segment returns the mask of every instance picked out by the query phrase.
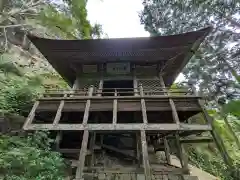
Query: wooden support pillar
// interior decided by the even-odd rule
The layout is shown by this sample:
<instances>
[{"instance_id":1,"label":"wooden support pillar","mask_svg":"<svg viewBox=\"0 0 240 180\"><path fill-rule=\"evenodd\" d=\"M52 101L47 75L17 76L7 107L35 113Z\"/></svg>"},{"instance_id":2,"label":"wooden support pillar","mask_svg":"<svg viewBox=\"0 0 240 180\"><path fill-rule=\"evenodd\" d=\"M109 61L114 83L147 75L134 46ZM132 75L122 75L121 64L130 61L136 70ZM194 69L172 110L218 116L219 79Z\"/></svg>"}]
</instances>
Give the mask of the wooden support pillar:
<instances>
[{"instance_id":1,"label":"wooden support pillar","mask_svg":"<svg viewBox=\"0 0 240 180\"><path fill-rule=\"evenodd\" d=\"M151 178L151 173L149 161L148 154L148 150L146 138L146 134L144 130L141 130L141 136L142 150L143 164L144 168L145 180L150 180Z\"/></svg>"},{"instance_id":2,"label":"wooden support pillar","mask_svg":"<svg viewBox=\"0 0 240 180\"><path fill-rule=\"evenodd\" d=\"M136 156L138 160L138 165L139 169L142 163L141 154L141 138L139 132L136 132Z\"/></svg>"},{"instance_id":3,"label":"wooden support pillar","mask_svg":"<svg viewBox=\"0 0 240 180\"><path fill-rule=\"evenodd\" d=\"M103 78L101 78L99 82L99 84L98 91L96 92L98 92L97 95L98 96L102 96L103 82Z\"/></svg>"},{"instance_id":4,"label":"wooden support pillar","mask_svg":"<svg viewBox=\"0 0 240 180\"><path fill-rule=\"evenodd\" d=\"M64 102L65 103L63 99L62 101L61 99L60 104L57 111L56 115L53 122L53 125L57 125L59 122L61 118L62 112L64 106ZM64 97L67 97L67 94L64 94Z\"/></svg>"},{"instance_id":5,"label":"wooden support pillar","mask_svg":"<svg viewBox=\"0 0 240 180\"><path fill-rule=\"evenodd\" d=\"M179 118L178 115L174 102L171 98L169 98L169 102L172 110L173 119L176 124L180 124ZM161 75L159 77L161 85L161 86L163 89L165 95L168 95L168 93L163 79Z\"/></svg>"},{"instance_id":6,"label":"wooden support pillar","mask_svg":"<svg viewBox=\"0 0 240 180\"><path fill-rule=\"evenodd\" d=\"M96 138L96 132L92 132L92 134L90 142L90 146L91 156L90 167L93 167L95 163L95 159L94 150Z\"/></svg>"},{"instance_id":7,"label":"wooden support pillar","mask_svg":"<svg viewBox=\"0 0 240 180\"><path fill-rule=\"evenodd\" d=\"M135 74L135 70L134 69L133 80L133 84L134 92L134 96L138 96L139 95L138 92L138 82Z\"/></svg>"},{"instance_id":8,"label":"wooden support pillar","mask_svg":"<svg viewBox=\"0 0 240 180\"><path fill-rule=\"evenodd\" d=\"M27 130L27 128L31 123L32 125L33 119L34 119L36 110L39 105L40 102L38 101L36 101L33 106L33 107L30 112L23 126L23 129L26 130Z\"/></svg>"},{"instance_id":9,"label":"wooden support pillar","mask_svg":"<svg viewBox=\"0 0 240 180\"><path fill-rule=\"evenodd\" d=\"M188 165L187 154L182 152L185 152L183 147L180 142L179 133L180 132L176 132L175 136L176 140L176 144L180 160L181 165L184 170L185 171L189 171ZM179 118L174 101L170 98L169 97L169 102L172 110L172 114L174 122L178 125L180 126L180 122ZM164 92L165 95L169 95L168 94L167 90L164 88L166 88L164 81L161 75L159 77L161 85L164 90L164 91L166 90L166 92Z\"/></svg>"},{"instance_id":10,"label":"wooden support pillar","mask_svg":"<svg viewBox=\"0 0 240 180\"><path fill-rule=\"evenodd\" d=\"M80 153L79 157L78 166L76 172L76 176L75 180L83 180L83 173L85 162L85 158L87 151L87 146L88 142L89 134L88 130L84 130L82 141Z\"/></svg>"},{"instance_id":11,"label":"wooden support pillar","mask_svg":"<svg viewBox=\"0 0 240 180\"><path fill-rule=\"evenodd\" d=\"M140 102L141 100L141 105L142 113L143 123L146 124L148 123L147 117L146 106L145 102L143 89L142 85L139 86L141 99Z\"/></svg>"},{"instance_id":12,"label":"wooden support pillar","mask_svg":"<svg viewBox=\"0 0 240 180\"><path fill-rule=\"evenodd\" d=\"M56 136L55 143L54 142L56 150L58 151L60 148L60 144L62 137L62 133L63 132L59 131Z\"/></svg>"},{"instance_id":13,"label":"wooden support pillar","mask_svg":"<svg viewBox=\"0 0 240 180\"><path fill-rule=\"evenodd\" d=\"M117 99L114 99L113 102L113 121L112 121L115 126L117 122ZM118 94L117 93L117 91L115 88L114 96L115 98Z\"/></svg>"},{"instance_id":14,"label":"wooden support pillar","mask_svg":"<svg viewBox=\"0 0 240 180\"><path fill-rule=\"evenodd\" d=\"M223 141L222 140L218 133L216 132L215 127L213 123L212 117L209 116L205 108L204 107L204 106L200 100L198 100L199 106L201 107L204 118L208 124L212 127L212 130L210 132L217 147L220 152L223 159L226 164L230 167L234 166L233 165L233 161L231 157L229 155Z\"/></svg>"},{"instance_id":15,"label":"wooden support pillar","mask_svg":"<svg viewBox=\"0 0 240 180\"><path fill-rule=\"evenodd\" d=\"M83 119L83 125L86 125L88 120L89 114L89 112L91 101L89 98L86 103L84 114ZM88 96L91 97L93 92L93 86L90 86L88 93Z\"/></svg>"},{"instance_id":16,"label":"wooden support pillar","mask_svg":"<svg viewBox=\"0 0 240 180\"><path fill-rule=\"evenodd\" d=\"M165 136L164 139L164 146L166 159L168 164L171 164L170 151L170 150L167 138Z\"/></svg>"},{"instance_id":17,"label":"wooden support pillar","mask_svg":"<svg viewBox=\"0 0 240 180\"><path fill-rule=\"evenodd\" d=\"M182 144L180 142L180 138L178 132L175 136L176 140L176 144L177 150L181 165L184 171L184 173L189 174L188 160L187 155Z\"/></svg>"}]
</instances>

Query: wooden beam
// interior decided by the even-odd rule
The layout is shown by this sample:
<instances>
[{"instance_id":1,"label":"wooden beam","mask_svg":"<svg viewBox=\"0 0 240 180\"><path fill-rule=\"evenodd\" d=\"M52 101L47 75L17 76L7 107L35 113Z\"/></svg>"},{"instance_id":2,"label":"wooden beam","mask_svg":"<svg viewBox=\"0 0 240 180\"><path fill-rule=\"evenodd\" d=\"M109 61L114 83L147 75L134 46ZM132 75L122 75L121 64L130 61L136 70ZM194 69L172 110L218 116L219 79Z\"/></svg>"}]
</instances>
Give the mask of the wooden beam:
<instances>
[{"instance_id":1,"label":"wooden beam","mask_svg":"<svg viewBox=\"0 0 240 180\"><path fill-rule=\"evenodd\" d=\"M92 171L99 173L106 173L126 174L131 173L144 174L143 167L138 168L134 167L130 166L132 167L126 166L122 167L110 168L100 166L96 166L94 167L85 167L84 170L85 174L90 173L92 173ZM158 165L153 165L155 166L151 166L154 175L166 175L170 174L175 175L182 174L183 170L184 169L172 167L166 167ZM72 159L72 167L75 167L80 163Z\"/></svg>"},{"instance_id":2,"label":"wooden beam","mask_svg":"<svg viewBox=\"0 0 240 180\"><path fill-rule=\"evenodd\" d=\"M138 102L140 101L136 99L134 100L118 100L117 104L118 106L118 111L141 111L141 103ZM147 108L148 111L170 111L171 109L170 105L168 101L156 100L147 100L145 101ZM112 111L113 109L113 100L92 100L91 102L90 111ZM71 101L65 101L65 106L64 104L63 112L67 112L78 111L83 112L85 109L86 100L75 100ZM41 101L41 103L37 109L37 112L50 111L57 111L60 101ZM176 107L178 112L179 111L193 111L196 113L201 111L200 107L197 104L197 100L195 99L190 100L192 101L188 101L191 107L185 107L184 105L178 106Z\"/></svg>"},{"instance_id":3,"label":"wooden beam","mask_svg":"<svg viewBox=\"0 0 240 180\"><path fill-rule=\"evenodd\" d=\"M142 155L144 170L145 180L150 180L151 178L150 163L149 165L148 151L146 138L146 134L144 130L141 130L141 135L142 151Z\"/></svg>"},{"instance_id":4,"label":"wooden beam","mask_svg":"<svg viewBox=\"0 0 240 180\"><path fill-rule=\"evenodd\" d=\"M172 99L169 99L170 107L171 105L173 119L176 124L179 124L180 122L176 108L174 103Z\"/></svg>"},{"instance_id":5,"label":"wooden beam","mask_svg":"<svg viewBox=\"0 0 240 180\"><path fill-rule=\"evenodd\" d=\"M138 160L137 167L140 167L142 163L141 156L141 141L140 143L141 138L139 132L136 132L136 153L135 151L136 155L136 156Z\"/></svg>"},{"instance_id":6,"label":"wooden beam","mask_svg":"<svg viewBox=\"0 0 240 180\"><path fill-rule=\"evenodd\" d=\"M140 102L141 100L141 107L142 113L143 123L146 124L148 123L146 110L146 106L145 102L143 89L142 85L139 86L141 99Z\"/></svg>"},{"instance_id":7,"label":"wooden beam","mask_svg":"<svg viewBox=\"0 0 240 180\"><path fill-rule=\"evenodd\" d=\"M135 124L115 124L117 125L109 124L86 124L85 126L82 124L56 124L58 125L54 126L51 124L32 124L28 126L26 130L84 130L86 129L90 131L110 131L114 130L125 131L144 130L151 131L200 131L211 131L212 129L210 125L198 125L190 124L180 123L180 125L174 124L151 124L137 123Z\"/></svg>"},{"instance_id":8,"label":"wooden beam","mask_svg":"<svg viewBox=\"0 0 240 180\"><path fill-rule=\"evenodd\" d=\"M94 166L95 162L95 157L94 150L96 138L96 132L92 132L91 140L90 141L90 145L91 157L90 166Z\"/></svg>"},{"instance_id":9,"label":"wooden beam","mask_svg":"<svg viewBox=\"0 0 240 180\"><path fill-rule=\"evenodd\" d=\"M117 107L118 109L117 105L118 107L117 102L118 104L117 99L114 99L113 102L113 121L112 121L115 126L117 122ZM117 91L115 88L114 97L117 97L118 93L117 95Z\"/></svg>"},{"instance_id":10,"label":"wooden beam","mask_svg":"<svg viewBox=\"0 0 240 180\"><path fill-rule=\"evenodd\" d=\"M54 142L56 150L58 151L60 147L60 143L62 139L62 133L63 132L59 131L56 136L55 142Z\"/></svg>"},{"instance_id":11,"label":"wooden beam","mask_svg":"<svg viewBox=\"0 0 240 180\"><path fill-rule=\"evenodd\" d=\"M60 104L58 108L57 112L54 119L53 124L54 125L58 124L61 118L62 111L64 106L64 100L62 100L61 99Z\"/></svg>"},{"instance_id":12,"label":"wooden beam","mask_svg":"<svg viewBox=\"0 0 240 180\"><path fill-rule=\"evenodd\" d=\"M209 143L213 142L213 139L208 137L196 137L194 138L180 139L180 143L184 143L187 144L190 143L188 144L199 143Z\"/></svg>"},{"instance_id":13,"label":"wooden beam","mask_svg":"<svg viewBox=\"0 0 240 180\"><path fill-rule=\"evenodd\" d=\"M36 110L39 105L40 102L38 101L36 101L33 106L33 107L30 112L23 126L23 129L26 130L28 129L28 126L32 124L33 120L34 119Z\"/></svg>"},{"instance_id":14,"label":"wooden beam","mask_svg":"<svg viewBox=\"0 0 240 180\"><path fill-rule=\"evenodd\" d=\"M86 125L88 121L89 113L89 112L91 101L89 98L86 103L84 114L83 119L83 125ZM88 94L89 97L91 97L93 92L93 86L90 86Z\"/></svg>"},{"instance_id":15,"label":"wooden beam","mask_svg":"<svg viewBox=\"0 0 240 180\"><path fill-rule=\"evenodd\" d=\"M98 92L97 95L98 96L102 96L103 83L103 79L102 78L99 82L99 84L98 91L96 92Z\"/></svg>"},{"instance_id":16,"label":"wooden beam","mask_svg":"<svg viewBox=\"0 0 240 180\"><path fill-rule=\"evenodd\" d=\"M189 171L187 159L185 156L187 155L185 153L184 155L184 150L180 142L180 138L178 133L177 132L175 136L176 140L176 146L178 155L182 168L186 170L187 171Z\"/></svg>"},{"instance_id":17,"label":"wooden beam","mask_svg":"<svg viewBox=\"0 0 240 180\"><path fill-rule=\"evenodd\" d=\"M221 155L222 156L224 161L229 167L233 167L233 161L231 157L230 157L224 144L224 143L219 135L216 131L214 126L212 118L209 116L201 101L199 100L198 102L200 107L201 107L203 114L204 118L207 122L210 127L211 125L212 130L210 132L219 151L220 151Z\"/></svg>"},{"instance_id":18,"label":"wooden beam","mask_svg":"<svg viewBox=\"0 0 240 180\"><path fill-rule=\"evenodd\" d=\"M67 101L78 100L89 100L87 99L94 100L106 100L110 99L112 100L114 99L131 100L135 99L139 99L143 98L139 96L120 96L116 97L112 96L91 96L93 97L85 96L75 96L73 97L42 97L39 99L37 100L42 101L48 101L63 100ZM196 98L201 98L201 96L189 95L150 95L146 95L145 97L144 95L144 99L155 99L153 100L163 99L174 98L179 99Z\"/></svg>"},{"instance_id":19,"label":"wooden beam","mask_svg":"<svg viewBox=\"0 0 240 180\"><path fill-rule=\"evenodd\" d=\"M83 172L85 164L85 158L87 151L87 146L88 142L89 134L88 130L84 130L82 141L80 153L79 158L79 166L77 168L76 172L76 176L75 180L83 180Z\"/></svg>"},{"instance_id":20,"label":"wooden beam","mask_svg":"<svg viewBox=\"0 0 240 180\"><path fill-rule=\"evenodd\" d=\"M163 138L164 142L164 146L166 159L168 164L171 164L170 151L170 149L167 138L165 137Z\"/></svg>"},{"instance_id":21,"label":"wooden beam","mask_svg":"<svg viewBox=\"0 0 240 180\"><path fill-rule=\"evenodd\" d=\"M180 123L180 122L176 108L174 102L171 98L169 98L169 102L172 110L172 114L174 122L178 124ZM166 88L164 81L161 75L159 77L161 85L163 88ZM168 92L163 93L167 96L168 94Z\"/></svg>"}]
</instances>

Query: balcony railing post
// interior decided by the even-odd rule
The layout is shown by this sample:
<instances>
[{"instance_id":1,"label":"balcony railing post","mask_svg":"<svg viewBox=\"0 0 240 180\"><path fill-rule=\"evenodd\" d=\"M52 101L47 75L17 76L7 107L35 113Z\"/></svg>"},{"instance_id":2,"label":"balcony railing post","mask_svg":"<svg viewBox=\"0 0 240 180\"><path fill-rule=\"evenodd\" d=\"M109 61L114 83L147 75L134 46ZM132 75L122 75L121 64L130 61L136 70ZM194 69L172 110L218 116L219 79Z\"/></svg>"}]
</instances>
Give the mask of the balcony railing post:
<instances>
[{"instance_id":1,"label":"balcony railing post","mask_svg":"<svg viewBox=\"0 0 240 180\"><path fill-rule=\"evenodd\" d=\"M116 125L117 121L117 99L114 99L113 102L113 124ZM118 93L117 95L117 91L118 90L114 89L114 97L117 97Z\"/></svg>"}]
</instances>

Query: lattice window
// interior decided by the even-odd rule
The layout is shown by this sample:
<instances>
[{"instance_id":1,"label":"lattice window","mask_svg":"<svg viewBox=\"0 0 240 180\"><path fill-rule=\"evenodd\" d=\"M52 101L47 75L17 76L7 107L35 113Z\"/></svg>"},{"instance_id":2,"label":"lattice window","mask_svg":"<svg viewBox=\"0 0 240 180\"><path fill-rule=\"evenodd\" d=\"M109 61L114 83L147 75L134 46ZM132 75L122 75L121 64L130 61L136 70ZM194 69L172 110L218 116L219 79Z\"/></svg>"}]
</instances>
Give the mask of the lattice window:
<instances>
[{"instance_id":1,"label":"lattice window","mask_svg":"<svg viewBox=\"0 0 240 180\"><path fill-rule=\"evenodd\" d=\"M145 90L145 95L163 95L163 92L160 91L162 91L160 81L159 79L138 79L138 85L140 85L141 84L143 88L144 92Z\"/></svg>"}]
</instances>

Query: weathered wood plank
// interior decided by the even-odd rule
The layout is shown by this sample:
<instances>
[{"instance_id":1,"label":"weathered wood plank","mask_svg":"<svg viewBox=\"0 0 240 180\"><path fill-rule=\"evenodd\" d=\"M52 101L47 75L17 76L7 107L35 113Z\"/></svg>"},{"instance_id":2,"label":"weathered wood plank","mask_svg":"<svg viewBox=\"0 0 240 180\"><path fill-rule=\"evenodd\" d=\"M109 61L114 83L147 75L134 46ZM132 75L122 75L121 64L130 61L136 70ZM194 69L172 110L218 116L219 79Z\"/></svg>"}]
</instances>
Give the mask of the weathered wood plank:
<instances>
[{"instance_id":1,"label":"weathered wood plank","mask_svg":"<svg viewBox=\"0 0 240 180\"><path fill-rule=\"evenodd\" d=\"M37 109L40 103L41 102L37 101L34 103L34 105L29 114L23 126L23 129L26 130L27 130L29 125L31 125L35 116L36 109Z\"/></svg>"},{"instance_id":2,"label":"weathered wood plank","mask_svg":"<svg viewBox=\"0 0 240 180\"><path fill-rule=\"evenodd\" d=\"M184 152L183 146L182 146L180 142L180 138L178 133L177 132L175 136L176 140L176 145L179 158L181 165L184 170L189 171L187 158L187 154L185 153Z\"/></svg>"},{"instance_id":3,"label":"weathered wood plank","mask_svg":"<svg viewBox=\"0 0 240 180\"><path fill-rule=\"evenodd\" d=\"M62 133L63 132L59 131L56 136L55 142L54 142L56 150L58 151L60 147L60 143L62 138Z\"/></svg>"},{"instance_id":4,"label":"weathered wood plank","mask_svg":"<svg viewBox=\"0 0 240 180\"><path fill-rule=\"evenodd\" d=\"M53 124L54 125L58 124L61 118L62 111L64 106L64 100L61 101L56 114L54 119Z\"/></svg>"},{"instance_id":5,"label":"weathered wood plank","mask_svg":"<svg viewBox=\"0 0 240 180\"><path fill-rule=\"evenodd\" d=\"M190 143L188 144L199 143L208 143L213 142L213 139L208 137L196 137L194 138L180 139L180 143L186 143L184 144Z\"/></svg>"},{"instance_id":6,"label":"weathered wood plank","mask_svg":"<svg viewBox=\"0 0 240 180\"><path fill-rule=\"evenodd\" d=\"M103 79L102 78L99 82L99 86L97 92L97 96L102 96L103 83Z\"/></svg>"},{"instance_id":7,"label":"weathered wood plank","mask_svg":"<svg viewBox=\"0 0 240 180\"><path fill-rule=\"evenodd\" d=\"M143 89L142 85L139 86L141 99L140 102L141 100L141 107L142 113L143 123L146 124L148 123L147 117L146 106L145 102Z\"/></svg>"},{"instance_id":8,"label":"weathered wood plank","mask_svg":"<svg viewBox=\"0 0 240 180\"><path fill-rule=\"evenodd\" d=\"M92 132L92 135L90 143L91 158L90 166L94 166L95 162L95 157L94 150L96 138L96 133L94 132Z\"/></svg>"},{"instance_id":9,"label":"weathered wood plank","mask_svg":"<svg viewBox=\"0 0 240 180\"><path fill-rule=\"evenodd\" d=\"M73 100L88 100L88 99L92 100L115 99L124 99L122 100L131 99L141 99L141 97L139 96L118 96L117 98L113 96L95 96L91 97L87 96L77 96L73 97L50 97L52 98L47 97L43 97L37 100L41 101L45 101L60 100L72 101ZM144 99L156 99L154 100L161 99L175 98L178 99L195 98L201 98L201 96L189 95L153 95L149 96L146 95L145 94Z\"/></svg>"},{"instance_id":10,"label":"weathered wood plank","mask_svg":"<svg viewBox=\"0 0 240 180\"><path fill-rule=\"evenodd\" d=\"M89 134L88 130L84 130L82 141L80 153L79 158L79 164L76 171L76 179L74 180L82 180L83 176L83 172L85 164L85 158L87 151L87 146L88 142Z\"/></svg>"},{"instance_id":11,"label":"weathered wood plank","mask_svg":"<svg viewBox=\"0 0 240 180\"><path fill-rule=\"evenodd\" d=\"M88 120L89 114L89 112L91 101L89 98L86 103L84 114L83 119L83 124L86 125ZM89 89L88 96L91 97L93 92L93 87L92 85Z\"/></svg>"},{"instance_id":12,"label":"weathered wood plank","mask_svg":"<svg viewBox=\"0 0 240 180\"><path fill-rule=\"evenodd\" d=\"M148 151L146 138L146 134L144 130L141 130L141 138L142 150L142 154L143 164L144 168L145 180L150 180L151 178L151 173L149 161L148 155Z\"/></svg>"},{"instance_id":13,"label":"weathered wood plank","mask_svg":"<svg viewBox=\"0 0 240 180\"><path fill-rule=\"evenodd\" d=\"M171 105L173 119L175 123L179 124L180 122L176 108L174 103L172 99L169 99L170 107Z\"/></svg>"},{"instance_id":14,"label":"weathered wood plank","mask_svg":"<svg viewBox=\"0 0 240 180\"><path fill-rule=\"evenodd\" d=\"M85 167L84 170L85 173L83 174L92 173L92 171L94 171L104 173L115 173L119 174L132 173L144 174L144 171L142 166L138 168L134 167L128 167L128 166L116 168L109 168L100 166L96 166L94 167ZM182 174L183 170L182 168L167 167L155 165L151 166L154 175L158 175L157 174L161 175L166 174L164 175L171 174ZM78 161L72 160L72 167L76 167L79 163Z\"/></svg>"},{"instance_id":15,"label":"weathered wood plank","mask_svg":"<svg viewBox=\"0 0 240 180\"><path fill-rule=\"evenodd\" d=\"M119 130L123 131L136 130L160 131L208 131L212 130L211 126L209 125L196 125L190 124L180 123L180 125L174 124L146 124L148 125L141 123L137 124L115 124L117 125L109 124L88 124L84 126L82 125L84 124L56 124L58 125L54 126L51 124L32 124L28 126L26 130L82 130L86 129L92 131L106 131Z\"/></svg>"},{"instance_id":16,"label":"weathered wood plank","mask_svg":"<svg viewBox=\"0 0 240 180\"><path fill-rule=\"evenodd\" d=\"M167 138L165 136L164 139L164 146L166 159L168 164L171 164L170 151L170 149Z\"/></svg>"},{"instance_id":17,"label":"weathered wood plank","mask_svg":"<svg viewBox=\"0 0 240 180\"><path fill-rule=\"evenodd\" d=\"M138 100L134 99L136 100L118 100L117 103L118 111L141 111L141 104ZM169 102L164 102L160 100L155 101L155 100L150 101L145 99L145 103L148 111L170 111L171 109ZM113 107L112 102L112 100L97 100L99 101L92 100L91 102L90 111L111 111ZM63 112L80 111L84 111L86 102L86 100L82 101L78 101L74 100L75 101L65 101L64 107L62 111ZM54 111L58 109L60 101L47 101L45 102L41 101L41 103L37 109L37 112L46 111ZM198 101L193 99L191 108L189 105L188 107L184 106L178 106L176 107L177 111L194 111L199 112L201 111L200 107L196 107L194 104L194 101L196 105Z\"/></svg>"},{"instance_id":18,"label":"weathered wood plank","mask_svg":"<svg viewBox=\"0 0 240 180\"><path fill-rule=\"evenodd\" d=\"M117 112L118 108L117 110L118 106L118 102L117 99L114 99L113 102L113 122L112 120L113 124L116 124L117 122ZM117 97L117 92L115 89L114 96Z\"/></svg>"}]
</instances>

